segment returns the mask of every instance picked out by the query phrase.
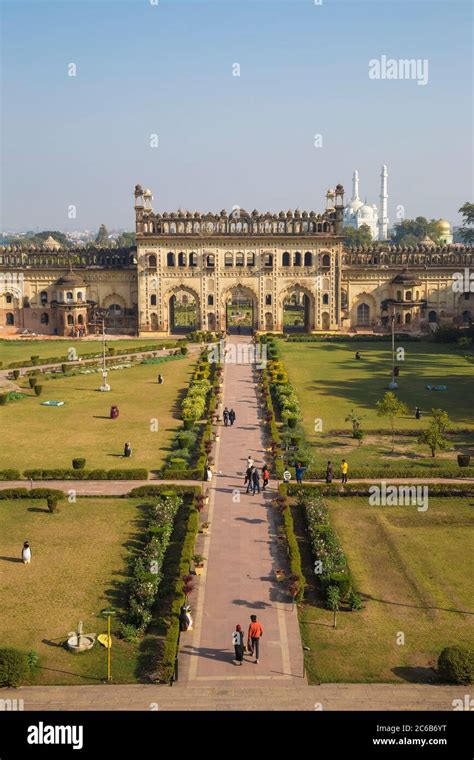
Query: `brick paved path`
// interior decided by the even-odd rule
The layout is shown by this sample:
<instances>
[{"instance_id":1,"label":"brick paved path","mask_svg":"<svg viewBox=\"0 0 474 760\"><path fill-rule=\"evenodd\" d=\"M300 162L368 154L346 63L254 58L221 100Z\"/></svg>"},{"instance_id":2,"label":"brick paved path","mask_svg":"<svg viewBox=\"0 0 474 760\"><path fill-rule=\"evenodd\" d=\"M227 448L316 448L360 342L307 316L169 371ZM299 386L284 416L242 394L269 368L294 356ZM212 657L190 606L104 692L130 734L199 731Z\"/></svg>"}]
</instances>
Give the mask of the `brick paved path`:
<instances>
[{"instance_id":1,"label":"brick paved path","mask_svg":"<svg viewBox=\"0 0 474 760\"><path fill-rule=\"evenodd\" d=\"M233 681L236 686L254 684L264 681L286 682L296 685L305 684L301 643L296 611L288 594L274 579L274 570L284 565L286 558L276 541L275 512L270 500L275 494L275 483L271 484L271 491L254 496L246 494L243 484L248 454L253 457L257 466L262 467L264 456L260 412L257 404L256 383L253 365L231 363L224 367L224 405L236 410L237 420L233 427L221 427L215 454L215 470L217 474L210 487L209 519L211 524L209 537L201 538L196 550L207 558L204 574L197 579L198 590L191 599L194 618L194 631L183 634L181 639L179 681L194 685ZM242 667L234 665L231 638L235 624L240 623L247 632L250 615L256 613L264 628L260 661L258 665L247 655ZM233 337L233 341L249 341Z\"/></svg>"}]
</instances>

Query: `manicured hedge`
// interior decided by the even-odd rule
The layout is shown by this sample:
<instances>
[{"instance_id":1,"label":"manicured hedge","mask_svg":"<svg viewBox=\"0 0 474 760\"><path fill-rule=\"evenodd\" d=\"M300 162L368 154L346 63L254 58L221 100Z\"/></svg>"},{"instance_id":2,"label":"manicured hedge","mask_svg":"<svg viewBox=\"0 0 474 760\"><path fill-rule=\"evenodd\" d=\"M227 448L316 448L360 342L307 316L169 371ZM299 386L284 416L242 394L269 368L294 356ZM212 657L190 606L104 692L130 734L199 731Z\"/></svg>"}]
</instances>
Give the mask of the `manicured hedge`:
<instances>
[{"instance_id":1,"label":"manicured hedge","mask_svg":"<svg viewBox=\"0 0 474 760\"><path fill-rule=\"evenodd\" d=\"M408 479L433 478L453 479L474 478L474 466L460 467L455 461L452 464L434 465L427 461L424 465L411 467L389 463L382 466L356 466L350 467L349 473L349 477L355 479L362 479L385 480L392 478L404 478ZM320 469L312 467L305 472L305 478L308 480L322 479L325 472L325 466L321 465Z\"/></svg>"},{"instance_id":2,"label":"manicured hedge","mask_svg":"<svg viewBox=\"0 0 474 760\"><path fill-rule=\"evenodd\" d=\"M284 334L285 342L332 342L347 343L370 342L387 342L391 341L391 335L356 335L350 336L344 335L322 334L316 335L308 334L288 335ZM398 342L421 342L423 338L405 333L395 333L395 337Z\"/></svg>"},{"instance_id":3,"label":"manicured hedge","mask_svg":"<svg viewBox=\"0 0 474 760\"><path fill-rule=\"evenodd\" d=\"M0 648L0 687L18 687L26 678L30 670L29 659L27 653L10 647Z\"/></svg>"},{"instance_id":4,"label":"manicured hedge","mask_svg":"<svg viewBox=\"0 0 474 760\"><path fill-rule=\"evenodd\" d=\"M297 582L299 589L294 601L301 601L303 598L306 584L306 580L302 570L302 565L301 556L298 543L294 529L294 524L292 514L287 502L285 508L281 510L288 550L288 554L290 563L290 573ZM282 496L286 496L286 487L280 485L279 492Z\"/></svg>"},{"instance_id":5,"label":"manicured hedge","mask_svg":"<svg viewBox=\"0 0 474 760\"><path fill-rule=\"evenodd\" d=\"M0 481L19 480L21 477L20 471L16 469L6 469L4 470L0 470Z\"/></svg>"},{"instance_id":6,"label":"manicured hedge","mask_svg":"<svg viewBox=\"0 0 474 760\"><path fill-rule=\"evenodd\" d=\"M322 483L307 483L299 484L293 483L288 485L288 494L292 496L300 494L314 494L320 496L345 497L356 496L370 496L369 488L373 485L378 485L371 483L353 483L349 482L343 486L339 483L328 484ZM447 497L456 496L474 496L474 483L462 483L458 484L440 483L429 483L428 486L430 496L443 496ZM407 480L407 483L394 485L411 485ZM424 485L422 484L412 484L415 485Z\"/></svg>"},{"instance_id":7,"label":"manicured hedge","mask_svg":"<svg viewBox=\"0 0 474 760\"><path fill-rule=\"evenodd\" d=\"M471 646L447 646L440 654L438 660L438 669L441 676L445 681L458 684L471 684L474 679L474 650Z\"/></svg>"},{"instance_id":8,"label":"manicured hedge","mask_svg":"<svg viewBox=\"0 0 474 760\"><path fill-rule=\"evenodd\" d=\"M25 470L23 475L26 479L37 480L148 480L148 471L142 468L128 469L116 469L104 470L100 469L92 470L76 470L71 468L57 469L37 469Z\"/></svg>"},{"instance_id":9,"label":"manicured hedge","mask_svg":"<svg viewBox=\"0 0 474 760\"><path fill-rule=\"evenodd\" d=\"M29 489L18 487L20 488L13 488L0 490L0 499L7 500L27 498L34 499L46 499L51 498L60 500L65 496L64 492L58 489L38 488Z\"/></svg>"}]
</instances>

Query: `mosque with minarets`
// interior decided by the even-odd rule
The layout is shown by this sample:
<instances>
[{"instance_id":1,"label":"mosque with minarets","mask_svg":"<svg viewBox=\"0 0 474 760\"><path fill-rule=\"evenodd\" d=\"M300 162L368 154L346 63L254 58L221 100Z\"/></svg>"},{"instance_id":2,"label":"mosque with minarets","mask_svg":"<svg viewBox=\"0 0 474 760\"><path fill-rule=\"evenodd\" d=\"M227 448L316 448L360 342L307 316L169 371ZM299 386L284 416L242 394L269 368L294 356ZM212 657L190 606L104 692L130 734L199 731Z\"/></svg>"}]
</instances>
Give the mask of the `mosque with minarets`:
<instances>
[{"instance_id":1,"label":"mosque with minarets","mask_svg":"<svg viewBox=\"0 0 474 760\"><path fill-rule=\"evenodd\" d=\"M388 239L388 194L387 187L388 173L386 165L383 165L381 170L380 197L379 195L380 204L379 208L374 204L368 204L366 198L364 203L359 196L359 174L357 169L354 169L352 183L352 196L348 205L344 208L343 221L345 227L351 227L358 230L363 225L369 226L373 240L383 241Z\"/></svg>"}]
</instances>

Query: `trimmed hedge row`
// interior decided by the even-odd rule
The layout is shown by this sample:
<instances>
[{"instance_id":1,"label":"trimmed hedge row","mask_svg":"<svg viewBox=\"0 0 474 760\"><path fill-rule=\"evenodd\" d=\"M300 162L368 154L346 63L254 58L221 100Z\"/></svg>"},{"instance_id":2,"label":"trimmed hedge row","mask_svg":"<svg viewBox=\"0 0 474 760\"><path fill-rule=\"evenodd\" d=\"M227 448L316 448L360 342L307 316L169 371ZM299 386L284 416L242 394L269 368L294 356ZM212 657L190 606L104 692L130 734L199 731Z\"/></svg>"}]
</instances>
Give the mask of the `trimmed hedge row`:
<instances>
[{"instance_id":1,"label":"trimmed hedge row","mask_svg":"<svg viewBox=\"0 0 474 760\"><path fill-rule=\"evenodd\" d=\"M128 349L122 348L109 347L107 352L109 356L120 356L129 355L135 353L142 353L174 348L179 347L181 341L174 341L169 343L153 344L149 346L140 346ZM39 356L34 358L32 357L28 360L12 362L4 366L10 370L24 367L35 366L39 364L57 364L65 362L72 364L68 355L62 355L58 356L40 358ZM94 352L81 354L80 359L91 359L102 358L102 352Z\"/></svg>"},{"instance_id":2,"label":"trimmed hedge row","mask_svg":"<svg viewBox=\"0 0 474 760\"><path fill-rule=\"evenodd\" d=\"M294 587L297 592L294 596L296 602L301 601L304 597L306 581L302 568L302 561L298 543L294 529L294 524L291 512L286 496L286 486L282 484L279 488L280 495L285 498L285 503L282 507L281 511L287 544L289 561L290 561L291 583L296 584Z\"/></svg>"},{"instance_id":3,"label":"trimmed hedge row","mask_svg":"<svg viewBox=\"0 0 474 760\"><path fill-rule=\"evenodd\" d=\"M9 500L26 498L33 499L49 499L47 498L58 500L63 499L65 496L64 492L58 489L38 488L29 489L23 488L13 488L7 489L0 490L0 500Z\"/></svg>"},{"instance_id":4,"label":"trimmed hedge row","mask_svg":"<svg viewBox=\"0 0 474 760\"><path fill-rule=\"evenodd\" d=\"M24 478L32 480L148 480L148 471L142 468L126 469L113 469L107 470L103 469L87 470L80 470L69 468L59 468L55 469L37 469L25 470L23 473Z\"/></svg>"},{"instance_id":5,"label":"trimmed hedge row","mask_svg":"<svg viewBox=\"0 0 474 760\"><path fill-rule=\"evenodd\" d=\"M455 479L470 478L474 477L474 467L470 466L461 468L455 463L451 466L442 467L438 466L430 466L427 462L426 466L403 467L397 464L393 465L388 464L383 466L357 466L351 467L349 474L350 478L365 479L384 480L392 478L436 478ZM306 479L311 480L321 479L325 474L325 467L318 471L315 467L311 467L305 474Z\"/></svg>"},{"instance_id":6,"label":"trimmed hedge row","mask_svg":"<svg viewBox=\"0 0 474 760\"><path fill-rule=\"evenodd\" d=\"M299 484L293 483L288 485L288 495L293 496L304 494L313 494L319 496L346 497L355 496L370 496L369 489L375 484L367 483L348 483L343 486L338 483L329 484L321 483L306 483ZM456 496L474 496L474 483L462 483L458 484L440 483L428 484L430 496L443 496L447 497ZM411 485L408 483L399 485Z\"/></svg>"},{"instance_id":7,"label":"trimmed hedge row","mask_svg":"<svg viewBox=\"0 0 474 760\"><path fill-rule=\"evenodd\" d=\"M284 334L283 337L287 342L347 342L355 343L362 342L387 342L391 341L391 335L351 335L353 336L345 335L321 334L316 335L310 334L297 334L299 335ZM404 333L395 333L395 339L399 342L421 342L424 338Z\"/></svg>"}]
</instances>

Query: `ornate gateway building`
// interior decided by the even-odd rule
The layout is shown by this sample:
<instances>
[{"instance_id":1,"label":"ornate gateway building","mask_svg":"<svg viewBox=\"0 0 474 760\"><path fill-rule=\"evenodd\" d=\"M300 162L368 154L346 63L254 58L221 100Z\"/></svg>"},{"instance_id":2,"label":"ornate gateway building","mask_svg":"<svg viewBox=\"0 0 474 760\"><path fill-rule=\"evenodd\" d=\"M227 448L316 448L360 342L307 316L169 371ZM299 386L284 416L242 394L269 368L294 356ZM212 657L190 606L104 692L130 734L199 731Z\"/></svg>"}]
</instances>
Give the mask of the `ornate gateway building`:
<instances>
[{"instance_id":1,"label":"ornate gateway building","mask_svg":"<svg viewBox=\"0 0 474 760\"><path fill-rule=\"evenodd\" d=\"M42 249L0 248L0 335L21 333L26 330L39 334L82 335L97 329L97 318L105 315L107 331L126 334L161 335L193 329L216 331L233 329L282 332L387 331L392 314L402 330L423 333L438 324L470 325L474 312L474 284L468 279L474 265L474 251L461 245L438 247L428 239L415 247L404 249L384 241L365 249L343 249L344 190L340 184L328 194L324 213L292 211L262 214L237 208L217 214L192 212L161 213L153 212L151 191L135 186L136 249L94 249L62 250L55 240L46 240ZM454 275L464 280L465 288L453 287Z\"/></svg>"}]
</instances>

